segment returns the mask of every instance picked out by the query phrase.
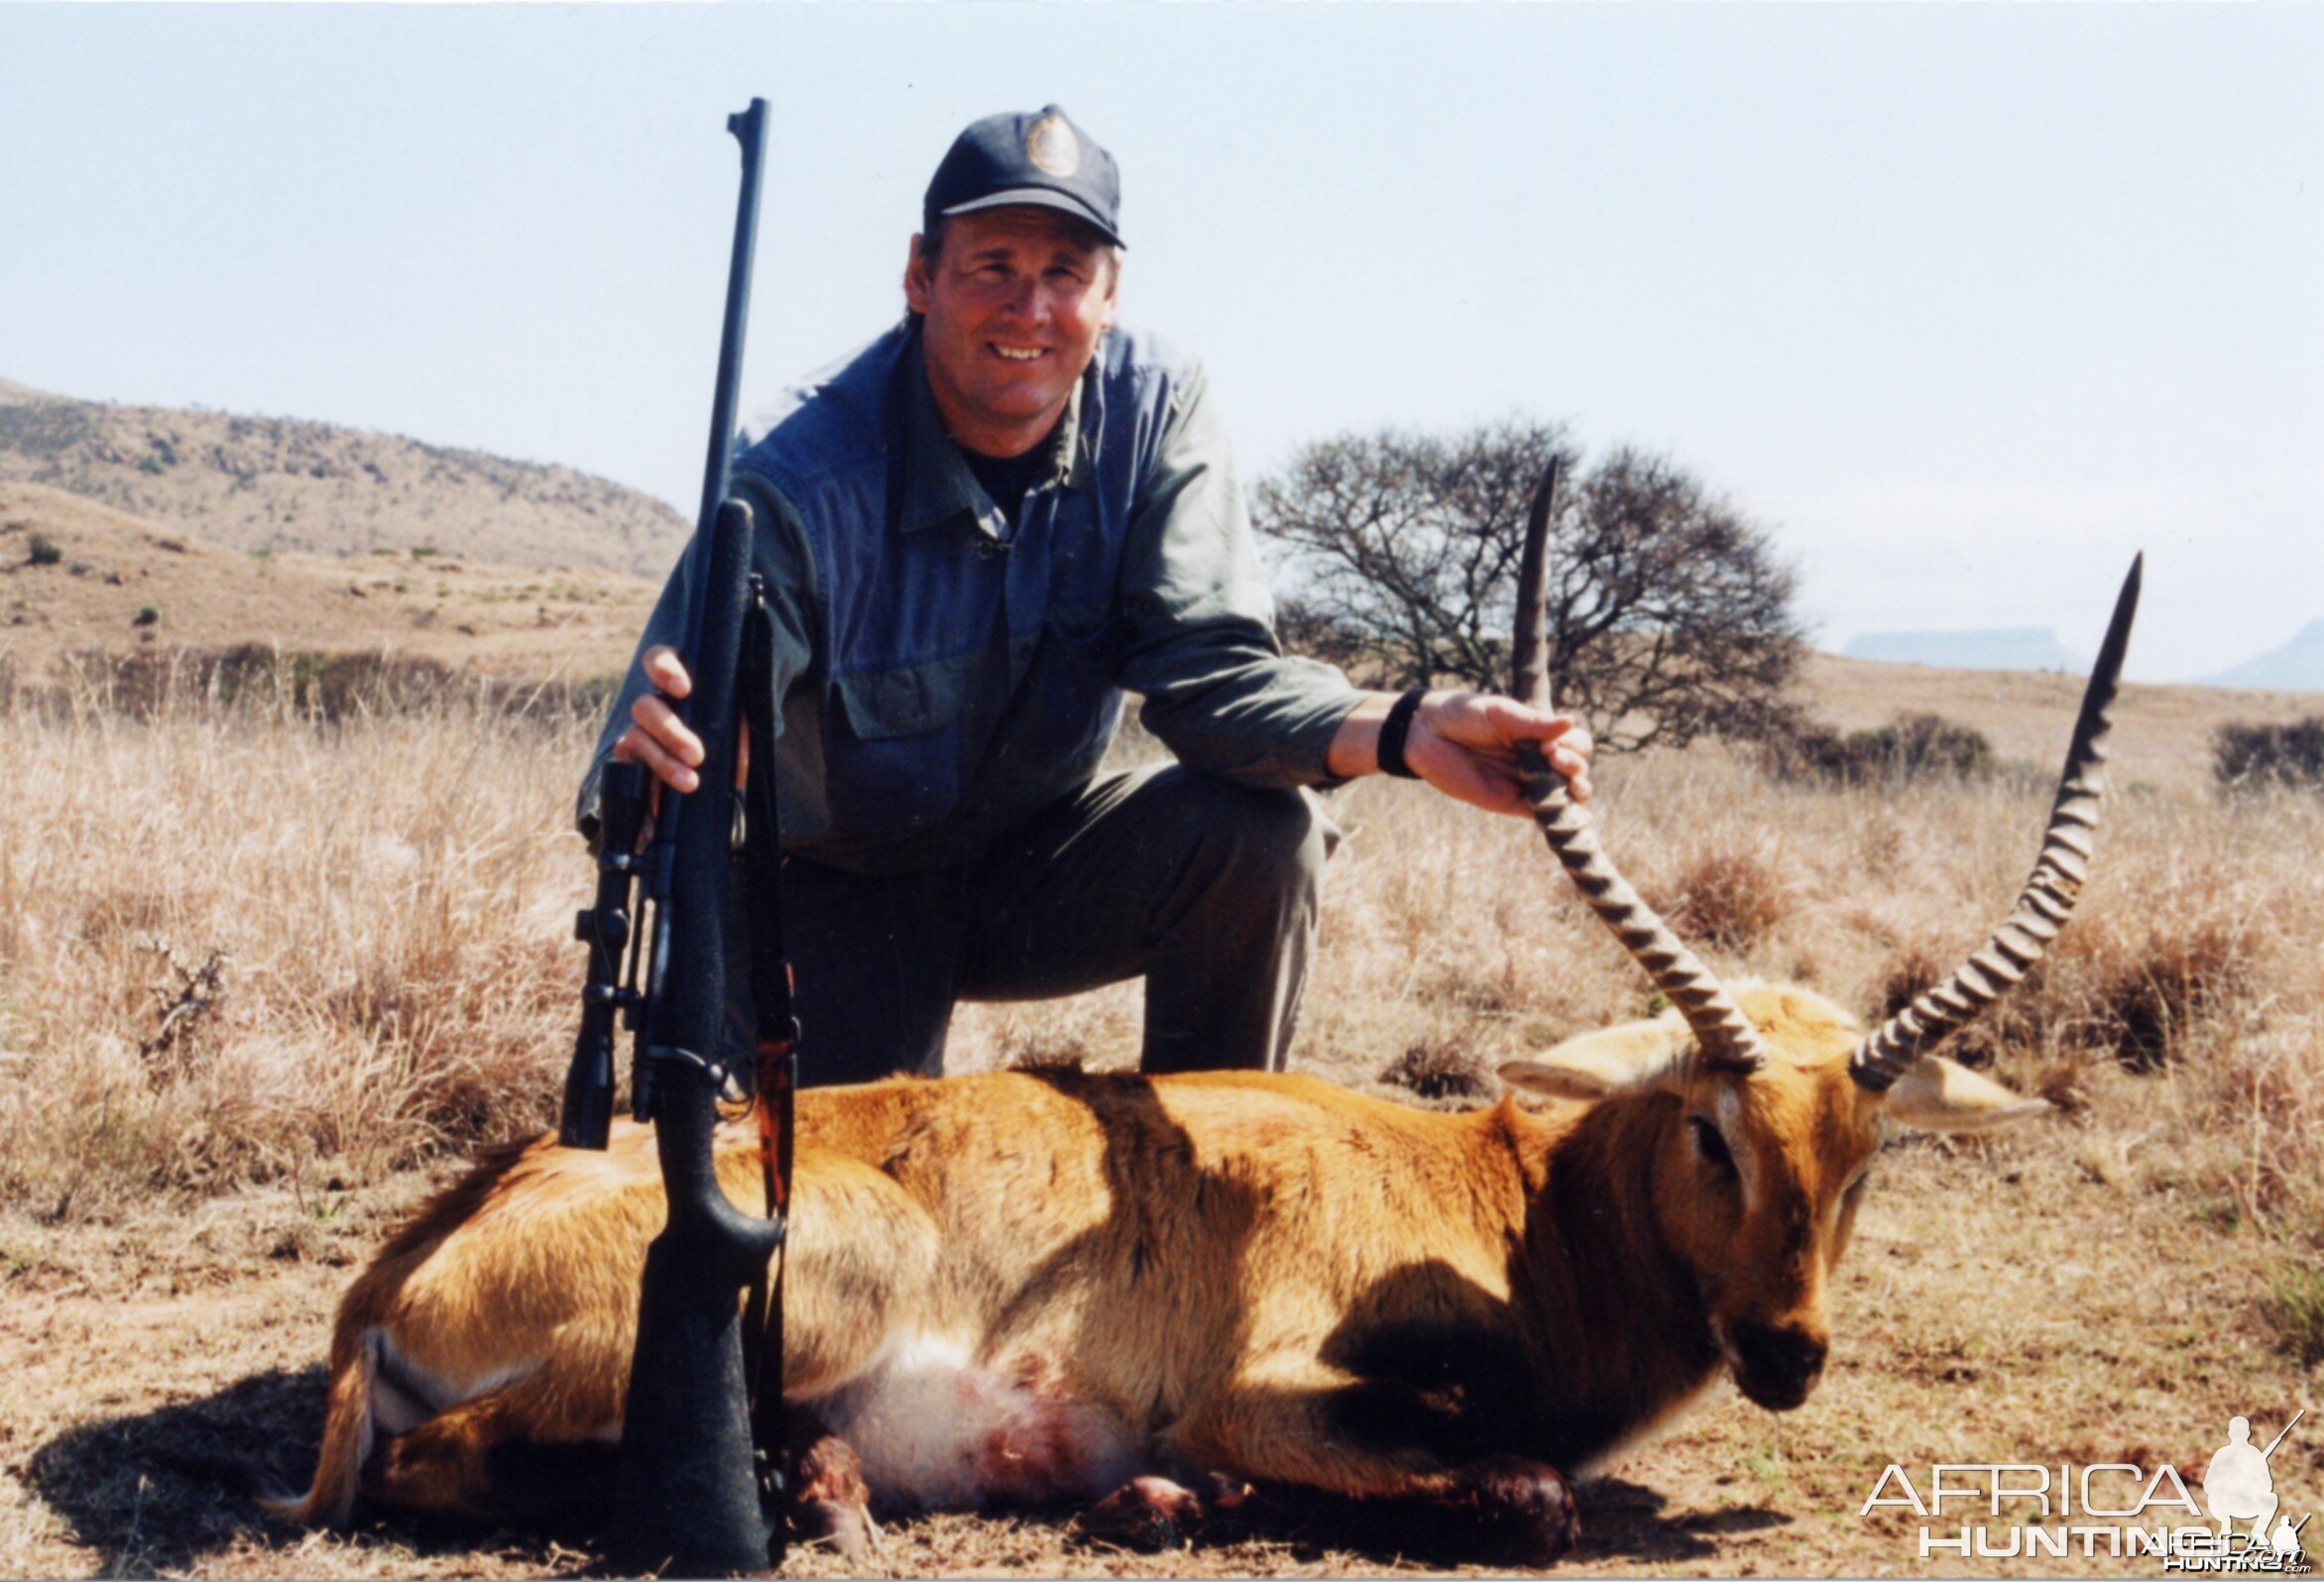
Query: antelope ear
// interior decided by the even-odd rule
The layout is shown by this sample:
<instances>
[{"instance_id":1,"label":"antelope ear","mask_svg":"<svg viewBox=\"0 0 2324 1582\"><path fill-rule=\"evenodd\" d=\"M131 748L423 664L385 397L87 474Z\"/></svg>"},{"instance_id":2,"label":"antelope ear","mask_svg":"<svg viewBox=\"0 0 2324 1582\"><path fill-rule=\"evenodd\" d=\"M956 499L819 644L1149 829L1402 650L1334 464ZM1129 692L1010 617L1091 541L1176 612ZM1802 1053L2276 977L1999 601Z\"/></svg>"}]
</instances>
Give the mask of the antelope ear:
<instances>
[{"instance_id":1,"label":"antelope ear","mask_svg":"<svg viewBox=\"0 0 2324 1582\"><path fill-rule=\"evenodd\" d=\"M1939 1132L1963 1132L1995 1129L2036 1118L2052 1108L2046 1100L2027 1097L1939 1056L1924 1057L1906 1072L1889 1091L1885 1111L1902 1125Z\"/></svg>"},{"instance_id":2,"label":"antelope ear","mask_svg":"<svg viewBox=\"0 0 2324 1582\"><path fill-rule=\"evenodd\" d=\"M1565 1042L1538 1058L1506 1062L1497 1069L1500 1078L1511 1086L1542 1095L1577 1099L1595 1099L1621 1089L1658 1082L1677 1074L1682 1054L1690 1046L1685 1030L1667 1021L1652 1021L1583 1034Z\"/></svg>"}]
</instances>

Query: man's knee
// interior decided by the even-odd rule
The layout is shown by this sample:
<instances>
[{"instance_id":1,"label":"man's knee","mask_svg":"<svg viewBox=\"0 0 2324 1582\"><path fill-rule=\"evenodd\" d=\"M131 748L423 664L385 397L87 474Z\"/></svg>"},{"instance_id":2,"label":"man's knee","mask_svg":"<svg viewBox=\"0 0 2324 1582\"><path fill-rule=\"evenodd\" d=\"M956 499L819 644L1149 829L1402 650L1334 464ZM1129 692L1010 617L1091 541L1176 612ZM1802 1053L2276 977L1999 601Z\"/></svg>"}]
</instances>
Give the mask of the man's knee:
<instances>
[{"instance_id":1,"label":"man's knee","mask_svg":"<svg viewBox=\"0 0 2324 1582\"><path fill-rule=\"evenodd\" d=\"M1228 856L1228 865L1248 883L1262 883L1294 895L1317 886L1327 859L1337 843L1340 834L1313 794L1300 790L1255 788L1210 779L1199 815L1209 839L1220 844Z\"/></svg>"}]
</instances>

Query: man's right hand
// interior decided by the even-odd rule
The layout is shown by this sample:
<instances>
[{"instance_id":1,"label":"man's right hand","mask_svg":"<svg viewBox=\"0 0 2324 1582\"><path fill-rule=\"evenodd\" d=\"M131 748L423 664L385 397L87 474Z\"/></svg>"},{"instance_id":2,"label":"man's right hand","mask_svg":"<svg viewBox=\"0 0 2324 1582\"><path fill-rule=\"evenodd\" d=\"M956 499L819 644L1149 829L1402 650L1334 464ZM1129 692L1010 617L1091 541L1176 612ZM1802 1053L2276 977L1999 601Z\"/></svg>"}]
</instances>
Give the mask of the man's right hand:
<instances>
[{"instance_id":1,"label":"man's right hand","mask_svg":"<svg viewBox=\"0 0 2324 1582\"><path fill-rule=\"evenodd\" d=\"M681 794L693 792L699 784L698 768L706 756L702 740L681 722L664 697L680 700L690 694L690 679L674 648L656 645L645 652L641 665L648 682L657 690L640 694L631 706L632 725L616 742L611 755L617 760L641 763L660 781Z\"/></svg>"}]
</instances>

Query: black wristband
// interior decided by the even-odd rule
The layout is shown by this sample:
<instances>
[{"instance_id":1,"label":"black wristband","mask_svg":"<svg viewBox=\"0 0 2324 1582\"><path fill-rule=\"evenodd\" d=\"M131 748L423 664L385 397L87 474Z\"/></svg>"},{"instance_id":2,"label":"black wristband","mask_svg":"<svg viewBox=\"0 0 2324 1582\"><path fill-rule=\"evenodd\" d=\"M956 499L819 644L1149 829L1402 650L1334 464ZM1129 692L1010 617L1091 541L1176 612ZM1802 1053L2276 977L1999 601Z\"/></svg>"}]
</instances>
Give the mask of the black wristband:
<instances>
[{"instance_id":1,"label":"black wristband","mask_svg":"<svg viewBox=\"0 0 2324 1582\"><path fill-rule=\"evenodd\" d=\"M1404 693L1392 707L1383 722L1377 743L1377 766L1382 773L1398 778L1415 779L1421 778L1406 760L1405 751L1409 730L1426 695L1426 688L1416 687Z\"/></svg>"}]
</instances>

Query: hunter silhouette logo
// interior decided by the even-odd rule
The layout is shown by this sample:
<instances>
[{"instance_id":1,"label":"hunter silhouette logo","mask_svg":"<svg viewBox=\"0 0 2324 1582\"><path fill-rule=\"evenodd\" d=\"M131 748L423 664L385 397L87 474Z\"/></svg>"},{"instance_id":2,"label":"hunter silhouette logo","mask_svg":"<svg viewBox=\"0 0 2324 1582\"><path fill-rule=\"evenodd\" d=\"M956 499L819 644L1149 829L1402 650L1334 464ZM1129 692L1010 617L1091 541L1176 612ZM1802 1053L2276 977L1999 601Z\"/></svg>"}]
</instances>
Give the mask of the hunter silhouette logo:
<instances>
[{"instance_id":1,"label":"hunter silhouette logo","mask_svg":"<svg viewBox=\"0 0 2324 1582\"><path fill-rule=\"evenodd\" d=\"M2229 1420L2229 1442L2212 1456L2202 1482L2211 1518L2219 1524L2221 1538L2229 1537L2236 1523L2250 1521L2252 1542L2298 1552L2297 1531L2286 1520L2279 1522L2272 1540L2267 1529L2268 1519L2277 1515L2280 1502L2274 1488L2268 1459L2304 1414L2303 1408L2264 1450L2253 1448L2249 1418L2239 1415Z\"/></svg>"},{"instance_id":2,"label":"hunter silhouette logo","mask_svg":"<svg viewBox=\"0 0 2324 1582\"><path fill-rule=\"evenodd\" d=\"M2148 1467L2130 1463L1938 1463L1917 1474L1893 1463L1884 1469L1859 1513L1864 1518L1881 1509L1902 1509L1918 1518L1917 1558L1947 1555L1995 1559L2081 1556L2128 1560L2150 1556L2164 1572L2223 1574L2306 1574L2311 1568L2300 1540L2307 1517L2294 1524L2283 1510L2270 1459L2305 1414L2302 1409L2264 1447L2254 1444L2251 1420L2238 1414L2228 1423L2228 1442L2213 1453L2201 1478L2201 1504L2169 1460Z\"/></svg>"}]
</instances>

